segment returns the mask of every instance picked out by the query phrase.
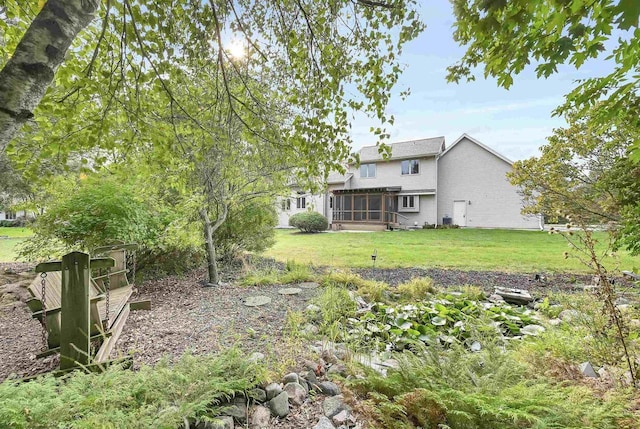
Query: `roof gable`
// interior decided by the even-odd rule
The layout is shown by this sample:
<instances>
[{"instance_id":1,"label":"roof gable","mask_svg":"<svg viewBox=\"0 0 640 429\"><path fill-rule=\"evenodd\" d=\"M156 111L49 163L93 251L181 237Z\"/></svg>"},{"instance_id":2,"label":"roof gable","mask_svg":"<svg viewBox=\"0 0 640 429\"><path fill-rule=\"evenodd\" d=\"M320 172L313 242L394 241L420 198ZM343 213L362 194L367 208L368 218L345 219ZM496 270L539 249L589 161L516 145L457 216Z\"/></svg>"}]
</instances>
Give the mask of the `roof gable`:
<instances>
[{"instance_id":1,"label":"roof gable","mask_svg":"<svg viewBox=\"0 0 640 429\"><path fill-rule=\"evenodd\" d=\"M360 149L360 162L380 161L413 158L439 155L444 149L444 137L429 138L396 143L391 143L391 158L384 159L382 155L378 150L380 146L365 146Z\"/></svg>"},{"instance_id":2,"label":"roof gable","mask_svg":"<svg viewBox=\"0 0 640 429\"><path fill-rule=\"evenodd\" d=\"M473 143L510 165L513 165L513 161L489 147L485 145L476 139L472 137L465 133L457 139L447 148L440 154L440 158L444 156L459 143L465 139Z\"/></svg>"}]
</instances>

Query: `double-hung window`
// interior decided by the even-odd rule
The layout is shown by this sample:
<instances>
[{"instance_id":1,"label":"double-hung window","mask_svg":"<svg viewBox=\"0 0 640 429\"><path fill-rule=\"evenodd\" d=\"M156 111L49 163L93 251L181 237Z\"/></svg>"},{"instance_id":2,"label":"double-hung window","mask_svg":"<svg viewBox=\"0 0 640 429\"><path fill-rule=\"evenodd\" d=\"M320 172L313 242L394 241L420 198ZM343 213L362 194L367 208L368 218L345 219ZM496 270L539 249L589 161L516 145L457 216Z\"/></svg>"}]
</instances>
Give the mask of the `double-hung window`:
<instances>
[{"instance_id":1,"label":"double-hung window","mask_svg":"<svg viewBox=\"0 0 640 429\"><path fill-rule=\"evenodd\" d=\"M298 209L302 209L306 208L306 197L297 197L296 202L296 206Z\"/></svg>"},{"instance_id":2,"label":"double-hung window","mask_svg":"<svg viewBox=\"0 0 640 429\"><path fill-rule=\"evenodd\" d=\"M288 198L281 200L281 210L284 211L289 211L291 208L291 200Z\"/></svg>"},{"instance_id":3,"label":"double-hung window","mask_svg":"<svg viewBox=\"0 0 640 429\"><path fill-rule=\"evenodd\" d=\"M370 163L368 164L361 164L360 169L360 177L363 178L374 178L376 175L376 164L374 163Z\"/></svg>"},{"instance_id":4,"label":"double-hung window","mask_svg":"<svg viewBox=\"0 0 640 429\"><path fill-rule=\"evenodd\" d=\"M404 175L410 175L419 174L420 170L420 165L419 160L415 159L411 159L413 160L403 160L401 163L401 174Z\"/></svg>"},{"instance_id":5,"label":"double-hung window","mask_svg":"<svg viewBox=\"0 0 640 429\"><path fill-rule=\"evenodd\" d=\"M404 195L399 197L399 211L415 212L419 211L419 196L415 195Z\"/></svg>"}]
</instances>

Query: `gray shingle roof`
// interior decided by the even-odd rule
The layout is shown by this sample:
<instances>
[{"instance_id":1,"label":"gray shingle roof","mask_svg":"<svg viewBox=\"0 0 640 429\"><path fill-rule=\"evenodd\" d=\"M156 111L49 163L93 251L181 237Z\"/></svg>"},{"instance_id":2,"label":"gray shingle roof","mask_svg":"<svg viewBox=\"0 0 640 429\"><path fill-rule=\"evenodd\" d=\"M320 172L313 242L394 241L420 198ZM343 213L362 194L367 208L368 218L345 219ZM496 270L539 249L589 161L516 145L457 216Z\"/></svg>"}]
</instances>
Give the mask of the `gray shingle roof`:
<instances>
[{"instance_id":1,"label":"gray shingle roof","mask_svg":"<svg viewBox=\"0 0 640 429\"><path fill-rule=\"evenodd\" d=\"M431 138L402 142L391 144L391 159L403 159L437 155L444 150L444 136ZM366 146L360 149L360 162L379 161L383 160L383 156L378 151L378 146Z\"/></svg>"},{"instance_id":2,"label":"gray shingle roof","mask_svg":"<svg viewBox=\"0 0 640 429\"><path fill-rule=\"evenodd\" d=\"M330 184L342 184L344 183L354 175L351 173L341 174L337 172L330 172L327 179L327 183Z\"/></svg>"}]
</instances>

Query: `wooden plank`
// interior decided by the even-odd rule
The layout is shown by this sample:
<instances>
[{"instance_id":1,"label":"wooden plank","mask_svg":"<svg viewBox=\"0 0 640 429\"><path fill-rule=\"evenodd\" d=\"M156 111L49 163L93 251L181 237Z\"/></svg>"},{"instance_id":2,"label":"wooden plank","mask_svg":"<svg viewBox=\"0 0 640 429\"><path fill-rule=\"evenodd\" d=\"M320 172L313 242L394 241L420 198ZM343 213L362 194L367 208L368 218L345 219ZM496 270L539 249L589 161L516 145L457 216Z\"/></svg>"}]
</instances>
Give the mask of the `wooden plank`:
<instances>
[{"instance_id":1,"label":"wooden plank","mask_svg":"<svg viewBox=\"0 0 640 429\"><path fill-rule=\"evenodd\" d=\"M50 261L41 263L36 266L35 271L39 273L44 272L62 271L62 261ZM110 268L114 266L115 262L112 258L108 257L99 257L91 259L91 267L94 269L106 268ZM74 253L82 253L80 252L71 252Z\"/></svg>"},{"instance_id":2,"label":"wooden plank","mask_svg":"<svg viewBox=\"0 0 640 429\"><path fill-rule=\"evenodd\" d=\"M151 301L149 300L143 300L139 301L136 301L129 303L131 311L142 310L151 310Z\"/></svg>"},{"instance_id":3,"label":"wooden plank","mask_svg":"<svg viewBox=\"0 0 640 429\"><path fill-rule=\"evenodd\" d=\"M109 246L105 246L99 247L93 250L93 253L96 254L101 253L105 253L118 250L137 250L139 247L139 245L135 243L129 243L127 244L116 244Z\"/></svg>"},{"instance_id":4,"label":"wooden plank","mask_svg":"<svg viewBox=\"0 0 640 429\"><path fill-rule=\"evenodd\" d=\"M73 252L64 256L62 262L62 284L61 305L63 313L61 318L60 347L60 369L65 370L80 365L88 365L90 358L90 310L89 305L90 283L90 255L80 252Z\"/></svg>"},{"instance_id":5,"label":"wooden plank","mask_svg":"<svg viewBox=\"0 0 640 429\"><path fill-rule=\"evenodd\" d=\"M27 299L26 303L29 309L34 313L35 313L42 310L42 304L40 299L33 298L28 300Z\"/></svg>"},{"instance_id":6,"label":"wooden plank","mask_svg":"<svg viewBox=\"0 0 640 429\"><path fill-rule=\"evenodd\" d=\"M114 322L112 328L109 332L111 336L105 340L96 355L94 361L99 363L108 360L110 354L114 347L122 332L130 311L129 305L125 305L122 311Z\"/></svg>"},{"instance_id":7,"label":"wooden plank","mask_svg":"<svg viewBox=\"0 0 640 429\"><path fill-rule=\"evenodd\" d=\"M42 358L59 352L60 351L60 347L58 346L56 347L50 348L40 353L36 354L36 358ZM92 335L90 338L91 341L94 341L100 339L109 337L112 333L99 333L101 334Z\"/></svg>"},{"instance_id":8,"label":"wooden plank","mask_svg":"<svg viewBox=\"0 0 640 429\"><path fill-rule=\"evenodd\" d=\"M49 261L51 262L46 262L40 263L35 267L35 271L38 273L44 272L61 271L62 267L62 262L60 261Z\"/></svg>"},{"instance_id":9,"label":"wooden plank","mask_svg":"<svg viewBox=\"0 0 640 429\"><path fill-rule=\"evenodd\" d=\"M124 307L133 292L132 287L123 288L112 290L110 293L110 322L112 325ZM106 320L106 302L102 302L98 304L98 309L100 316L100 320Z\"/></svg>"}]
</instances>

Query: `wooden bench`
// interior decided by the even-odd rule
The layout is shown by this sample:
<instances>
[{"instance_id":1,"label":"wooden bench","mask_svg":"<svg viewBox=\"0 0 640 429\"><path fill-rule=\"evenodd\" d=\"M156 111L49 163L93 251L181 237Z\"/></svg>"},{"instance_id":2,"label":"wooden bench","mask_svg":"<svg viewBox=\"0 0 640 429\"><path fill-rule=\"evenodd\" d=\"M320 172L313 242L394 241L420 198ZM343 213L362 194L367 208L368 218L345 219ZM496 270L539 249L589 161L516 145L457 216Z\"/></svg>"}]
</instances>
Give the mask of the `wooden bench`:
<instances>
[{"instance_id":1,"label":"wooden bench","mask_svg":"<svg viewBox=\"0 0 640 429\"><path fill-rule=\"evenodd\" d=\"M132 245L120 245L97 249L101 253L105 254L112 262L113 266L108 275L105 270L99 270L92 269L89 281L89 301L90 339L101 343L93 359L94 362L103 362L107 360L121 333L129 314L129 307L128 302L133 292L133 288L127 278L126 251ZM33 317L41 321L44 313L46 314L47 342L48 349L38 356L48 355L60 351L62 322L62 271L49 271L45 277L37 276L28 289L34 297L26 302L33 313ZM42 283L43 277L44 281L46 312L42 312ZM39 265L42 270L47 271L46 267L41 267L47 263ZM109 289L107 293L107 277L109 281ZM107 295L109 306L107 310Z\"/></svg>"}]
</instances>

